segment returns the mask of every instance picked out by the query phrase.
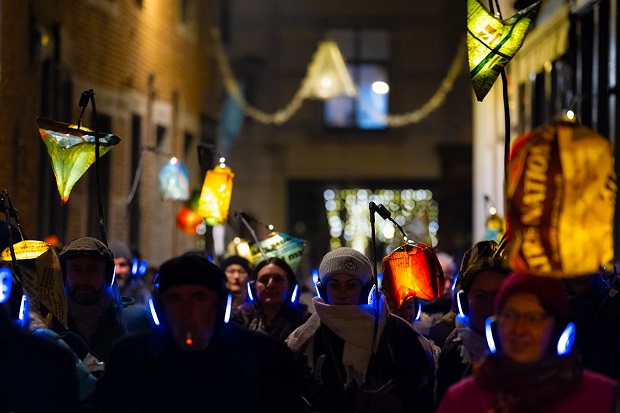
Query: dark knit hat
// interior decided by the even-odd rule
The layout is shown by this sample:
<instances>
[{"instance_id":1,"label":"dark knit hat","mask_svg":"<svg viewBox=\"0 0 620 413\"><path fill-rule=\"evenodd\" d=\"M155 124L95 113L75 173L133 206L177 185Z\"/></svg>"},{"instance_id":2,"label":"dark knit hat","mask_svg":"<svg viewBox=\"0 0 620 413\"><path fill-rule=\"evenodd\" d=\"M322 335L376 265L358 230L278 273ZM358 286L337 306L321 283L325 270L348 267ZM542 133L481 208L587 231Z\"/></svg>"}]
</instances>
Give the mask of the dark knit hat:
<instances>
[{"instance_id":1,"label":"dark knit hat","mask_svg":"<svg viewBox=\"0 0 620 413\"><path fill-rule=\"evenodd\" d=\"M220 264L220 268L225 272L227 268L231 265L238 265L242 267L249 275L251 272L250 264L248 260L238 255L233 255L223 260Z\"/></svg>"},{"instance_id":2,"label":"dark knit hat","mask_svg":"<svg viewBox=\"0 0 620 413\"><path fill-rule=\"evenodd\" d=\"M122 241L118 240L111 240L109 243L109 247L113 254L114 258L125 258L129 264L133 259L133 255L130 249L126 243Z\"/></svg>"},{"instance_id":3,"label":"dark knit hat","mask_svg":"<svg viewBox=\"0 0 620 413\"><path fill-rule=\"evenodd\" d=\"M162 296L168 288L172 286L185 285L191 284L205 287L216 292L221 300L225 300L227 293L225 286L225 276L221 269L205 258L197 254L186 254L169 260L163 263L155 280L159 292Z\"/></svg>"},{"instance_id":4,"label":"dark knit hat","mask_svg":"<svg viewBox=\"0 0 620 413\"><path fill-rule=\"evenodd\" d=\"M559 322L567 322L569 318L569 306L567 294L564 285L561 280L548 277L543 277L516 272L512 272L506 279L500 288L494 300L494 311L496 315L502 310L509 297L518 293L530 293L535 295L539 298L541 305L547 313L556 317Z\"/></svg>"},{"instance_id":5,"label":"dark knit hat","mask_svg":"<svg viewBox=\"0 0 620 413\"><path fill-rule=\"evenodd\" d=\"M331 276L337 274L347 274L356 277L365 286L372 278L372 270L371 263L365 255L355 249L347 247L342 247L327 253L322 260L319 269L319 278L323 284Z\"/></svg>"}]
</instances>

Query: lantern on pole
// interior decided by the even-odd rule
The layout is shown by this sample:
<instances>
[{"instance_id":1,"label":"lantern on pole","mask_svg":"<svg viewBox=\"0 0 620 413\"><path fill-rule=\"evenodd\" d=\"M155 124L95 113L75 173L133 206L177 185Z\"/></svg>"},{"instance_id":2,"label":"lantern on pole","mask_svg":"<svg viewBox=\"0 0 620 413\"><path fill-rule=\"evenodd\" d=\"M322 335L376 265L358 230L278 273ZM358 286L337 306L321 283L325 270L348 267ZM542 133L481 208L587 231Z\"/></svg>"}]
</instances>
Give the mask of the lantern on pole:
<instances>
[{"instance_id":1,"label":"lantern on pole","mask_svg":"<svg viewBox=\"0 0 620 413\"><path fill-rule=\"evenodd\" d=\"M394 250L382 260L383 279L381 288L388 299L388 304L395 309L399 309L408 298L415 297L427 300L434 300L440 297L444 288L444 275L439 261L436 254L432 248L420 243L416 244L406 244Z\"/></svg>"},{"instance_id":2,"label":"lantern on pole","mask_svg":"<svg viewBox=\"0 0 620 413\"><path fill-rule=\"evenodd\" d=\"M533 4L525 9L520 11L507 20L502 20L500 15L491 12L477 0L468 0L467 36L468 56L471 82L478 101L482 101L495 82L501 71L521 47L531 27L535 17L541 5L540 1Z\"/></svg>"},{"instance_id":3,"label":"lantern on pole","mask_svg":"<svg viewBox=\"0 0 620 413\"><path fill-rule=\"evenodd\" d=\"M220 164L211 170L207 171L203 185L198 207L198 214L205 218L207 224L211 226L222 223L227 219L232 190L234 174L229 167L224 164L224 158L220 158Z\"/></svg>"},{"instance_id":4,"label":"lantern on pole","mask_svg":"<svg viewBox=\"0 0 620 413\"><path fill-rule=\"evenodd\" d=\"M163 199L166 200L180 200L185 201L189 199L189 176L186 167L176 157L172 157L162 168L159 173L159 189Z\"/></svg>"},{"instance_id":5,"label":"lantern on pole","mask_svg":"<svg viewBox=\"0 0 620 413\"><path fill-rule=\"evenodd\" d=\"M37 118L40 135L45 144L52 163L52 167L55 175L62 204L67 203L71 191L74 185L86 171L96 161L96 136L94 131L84 127L58 122L48 118ZM100 150L100 156L104 155L120 142L120 138L112 134L103 134L99 136Z\"/></svg>"},{"instance_id":6,"label":"lantern on pole","mask_svg":"<svg viewBox=\"0 0 620 413\"><path fill-rule=\"evenodd\" d=\"M508 259L512 268L518 271L544 276L564 278L591 274L604 266L611 267L613 259L613 221L617 188L612 145L610 140L575 122L562 119L540 127L518 138L514 143L510 162L509 185L507 189L509 236L507 245Z\"/></svg>"}]
</instances>

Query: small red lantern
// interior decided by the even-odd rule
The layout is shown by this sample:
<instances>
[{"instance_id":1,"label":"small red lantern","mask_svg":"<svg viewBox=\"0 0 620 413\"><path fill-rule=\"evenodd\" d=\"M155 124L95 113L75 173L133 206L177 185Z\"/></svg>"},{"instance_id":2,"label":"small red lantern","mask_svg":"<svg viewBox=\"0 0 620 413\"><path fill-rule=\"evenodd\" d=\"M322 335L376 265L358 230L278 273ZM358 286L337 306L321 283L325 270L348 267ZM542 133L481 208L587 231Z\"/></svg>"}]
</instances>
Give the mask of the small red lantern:
<instances>
[{"instance_id":1,"label":"small red lantern","mask_svg":"<svg viewBox=\"0 0 620 413\"><path fill-rule=\"evenodd\" d=\"M419 244L406 244L398 248L384 258L382 262L383 278L381 288L385 294L389 305L394 309L400 308L406 300L412 297L416 297L427 300L435 300L442 294L444 286L444 276L441 266L434 250L429 246Z\"/></svg>"},{"instance_id":2,"label":"small red lantern","mask_svg":"<svg viewBox=\"0 0 620 413\"><path fill-rule=\"evenodd\" d=\"M177 214L176 221L177 228L189 235L197 235L196 228L197 226L202 223L203 218L195 212L186 206L182 206L179 210Z\"/></svg>"}]
</instances>

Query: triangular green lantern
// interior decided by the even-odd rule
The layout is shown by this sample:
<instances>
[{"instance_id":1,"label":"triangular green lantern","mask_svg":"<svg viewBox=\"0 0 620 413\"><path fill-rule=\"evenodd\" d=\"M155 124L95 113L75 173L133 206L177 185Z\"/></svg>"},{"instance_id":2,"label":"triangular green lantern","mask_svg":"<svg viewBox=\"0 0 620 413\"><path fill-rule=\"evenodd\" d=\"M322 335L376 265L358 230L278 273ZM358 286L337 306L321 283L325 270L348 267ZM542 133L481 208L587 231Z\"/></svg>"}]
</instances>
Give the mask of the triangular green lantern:
<instances>
[{"instance_id":1,"label":"triangular green lantern","mask_svg":"<svg viewBox=\"0 0 620 413\"><path fill-rule=\"evenodd\" d=\"M541 5L540 1L520 11L507 20L503 20L492 13L477 0L468 0L467 35L468 56L471 82L478 101L482 101L495 82L501 71L521 47Z\"/></svg>"},{"instance_id":2,"label":"triangular green lantern","mask_svg":"<svg viewBox=\"0 0 620 413\"><path fill-rule=\"evenodd\" d=\"M79 179L95 161L95 136L93 131L89 129L55 121L48 118L37 118L40 134L46 146L52 162L52 167L55 175L62 204L67 202L72 188ZM101 134L99 138L100 150L100 157L111 150L113 146L120 142L120 138L112 134Z\"/></svg>"}]
</instances>

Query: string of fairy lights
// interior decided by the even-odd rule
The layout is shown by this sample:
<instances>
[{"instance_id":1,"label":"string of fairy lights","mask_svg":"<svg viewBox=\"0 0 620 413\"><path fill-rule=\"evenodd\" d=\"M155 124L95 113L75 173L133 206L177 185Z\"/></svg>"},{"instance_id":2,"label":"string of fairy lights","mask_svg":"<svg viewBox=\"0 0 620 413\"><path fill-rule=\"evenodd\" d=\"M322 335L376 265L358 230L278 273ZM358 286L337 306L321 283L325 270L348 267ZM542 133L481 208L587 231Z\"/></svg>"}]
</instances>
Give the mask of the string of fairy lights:
<instances>
[{"instance_id":1,"label":"string of fairy lights","mask_svg":"<svg viewBox=\"0 0 620 413\"><path fill-rule=\"evenodd\" d=\"M281 108L272 113L265 112L255 107L247 102L231 69L230 64L222 43L218 28L212 27L210 31L213 40L215 59L227 93L231 96L242 109L247 116L260 123L280 125L290 120L301 108L305 99L309 97L308 89L309 85L307 77L303 79L290 101ZM459 45L447 73L432 96L417 109L399 114L390 114L386 115L370 112L372 117L389 127L401 127L406 125L420 122L441 106L444 102L448 94L452 91L454 84L464 65L467 51L464 39Z\"/></svg>"}]
</instances>

